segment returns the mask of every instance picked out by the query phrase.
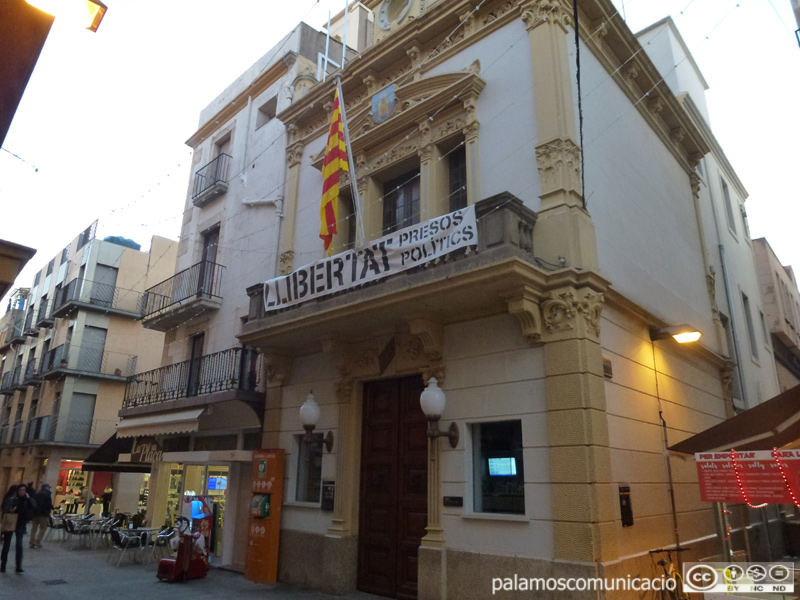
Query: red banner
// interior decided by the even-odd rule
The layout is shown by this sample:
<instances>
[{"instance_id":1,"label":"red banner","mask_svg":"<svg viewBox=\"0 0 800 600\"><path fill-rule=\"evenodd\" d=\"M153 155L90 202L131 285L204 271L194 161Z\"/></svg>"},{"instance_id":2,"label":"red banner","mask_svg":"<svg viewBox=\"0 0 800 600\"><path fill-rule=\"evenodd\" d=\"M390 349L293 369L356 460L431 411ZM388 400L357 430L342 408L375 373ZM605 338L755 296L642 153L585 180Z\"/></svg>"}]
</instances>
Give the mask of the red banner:
<instances>
[{"instance_id":1,"label":"red banner","mask_svg":"<svg viewBox=\"0 0 800 600\"><path fill-rule=\"evenodd\" d=\"M792 504L800 491L800 450L783 450L778 451L721 452L711 453L699 453L695 454L700 487L701 499L706 502L743 503L754 504Z\"/></svg>"}]
</instances>

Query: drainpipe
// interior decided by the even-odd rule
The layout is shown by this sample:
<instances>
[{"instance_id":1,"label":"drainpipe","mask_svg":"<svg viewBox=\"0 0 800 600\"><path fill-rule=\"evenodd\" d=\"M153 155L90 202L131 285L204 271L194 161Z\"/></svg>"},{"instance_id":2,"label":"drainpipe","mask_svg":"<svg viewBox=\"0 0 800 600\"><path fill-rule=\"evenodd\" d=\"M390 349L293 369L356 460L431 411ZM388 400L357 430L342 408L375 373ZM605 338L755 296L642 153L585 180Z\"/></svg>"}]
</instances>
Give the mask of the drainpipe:
<instances>
[{"instance_id":1,"label":"drainpipe","mask_svg":"<svg viewBox=\"0 0 800 600\"><path fill-rule=\"evenodd\" d=\"M738 374L742 399L746 408L749 408L743 371L740 358L739 342L733 309L731 292L725 255L725 249L723 244L719 244L719 251L721 263L723 279L726 292L728 309L730 316L730 323L733 340L733 352Z\"/></svg>"}]
</instances>

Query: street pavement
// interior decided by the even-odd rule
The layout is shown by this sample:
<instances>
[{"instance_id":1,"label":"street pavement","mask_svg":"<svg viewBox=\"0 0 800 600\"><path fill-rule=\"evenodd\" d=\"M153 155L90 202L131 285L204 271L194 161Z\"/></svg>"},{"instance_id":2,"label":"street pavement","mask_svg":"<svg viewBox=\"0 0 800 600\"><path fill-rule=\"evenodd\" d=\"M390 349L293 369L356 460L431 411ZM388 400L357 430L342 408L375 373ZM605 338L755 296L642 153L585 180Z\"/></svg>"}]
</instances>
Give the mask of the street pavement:
<instances>
[{"instance_id":1,"label":"street pavement","mask_svg":"<svg viewBox=\"0 0 800 600\"><path fill-rule=\"evenodd\" d=\"M121 566L116 567L120 552L101 543L96 550L61 541L45 540L42 548L30 549L26 535L23 562L24 573L15 573L13 540L6 573L0 575L0 599L49 597L61 600L85 600L89 598L99 600L175 600L176 595L186 595L194 600L233 598L237 600L263 599L276 600L331 600L338 597L317 591L281 584L258 584L245 580L242 574L212 567L207 577L182 583L167 583L156 580L157 560L147 559L140 563L132 561L128 551L122 558ZM378 596L356 592L339 597L348 600L379 600Z\"/></svg>"}]
</instances>

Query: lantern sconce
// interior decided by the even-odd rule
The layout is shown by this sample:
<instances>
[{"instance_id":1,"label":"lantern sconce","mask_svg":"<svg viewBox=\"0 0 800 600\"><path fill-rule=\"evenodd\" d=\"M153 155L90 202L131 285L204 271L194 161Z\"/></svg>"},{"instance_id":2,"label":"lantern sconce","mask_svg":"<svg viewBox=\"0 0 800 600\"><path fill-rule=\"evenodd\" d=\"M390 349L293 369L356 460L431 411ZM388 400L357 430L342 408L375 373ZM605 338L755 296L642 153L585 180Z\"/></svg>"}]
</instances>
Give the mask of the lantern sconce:
<instances>
[{"instance_id":1,"label":"lantern sconce","mask_svg":"<svg viewBox=\"0 0 800 600\"><path fill-rule=\"evenodd\" d=\"M444 437L448 437L451 448L456 448L459 440L459 428L455 421L452 421L447 431L441 431L439 428L439 422L444 411L446 403L446 398L444 393L438 385L438 380L434 377L430 377L429 381L427 386L420 396L420 404L428 422L427 434L429 438Z\"/></svg>"},{"instance_id":2,"label":"lantern sconce","mask_svg":"<svg viewBox=\"0 0 800 600\"><path fill-rule=\"evenodd\" d=\"M320 414L320 408L316 401L313 391L310 392L300 409L300 420L306 432L303 441L307 444L313 443L313 432L319 420ZM332 431L328 431L323 440L323 445L330 454L332 450L334 439Z\"/></svg>"}]
</instances>

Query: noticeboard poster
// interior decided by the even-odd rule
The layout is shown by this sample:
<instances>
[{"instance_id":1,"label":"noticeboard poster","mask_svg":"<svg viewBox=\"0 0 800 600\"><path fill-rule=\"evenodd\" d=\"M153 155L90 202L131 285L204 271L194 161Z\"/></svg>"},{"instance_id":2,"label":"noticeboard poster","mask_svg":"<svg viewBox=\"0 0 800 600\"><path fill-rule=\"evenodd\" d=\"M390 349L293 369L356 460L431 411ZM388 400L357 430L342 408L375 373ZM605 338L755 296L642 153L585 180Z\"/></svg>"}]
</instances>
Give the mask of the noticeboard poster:
<instances>
[{"instance_id":1,"label":"noticeboard poster","mask_svg":"<svg viewBox=\"0 0 800 600\"><path fill-rule=\"evenodd\" d=\"M775 451L721 452L698 453L695 455L701 499L706 502L743 503L758 504L792 504L800 492L800 450L780 450Z\"/></svg>"}]
</instances>

